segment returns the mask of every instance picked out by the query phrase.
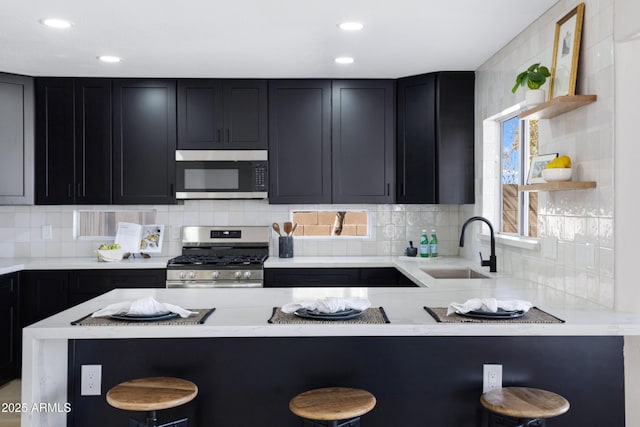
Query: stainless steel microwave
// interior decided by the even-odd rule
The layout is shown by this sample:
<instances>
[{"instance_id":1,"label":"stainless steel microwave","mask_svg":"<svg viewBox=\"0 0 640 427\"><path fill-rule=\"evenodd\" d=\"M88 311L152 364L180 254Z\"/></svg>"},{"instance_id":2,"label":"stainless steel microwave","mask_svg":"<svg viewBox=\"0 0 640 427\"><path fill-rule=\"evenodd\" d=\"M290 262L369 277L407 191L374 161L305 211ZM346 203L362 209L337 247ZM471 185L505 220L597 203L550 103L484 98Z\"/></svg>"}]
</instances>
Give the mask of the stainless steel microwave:
<instances>
[{"instance_id":1,"label":"stainless steel microwave","mask_svg":"<svg viewBox=\"0 0 640 427\"><path fill-rule=\"evenodd\" d=\"M177 188L176 199L266 199L268 195L268 150L176 150Z\"/></svg>"}]
</instances>

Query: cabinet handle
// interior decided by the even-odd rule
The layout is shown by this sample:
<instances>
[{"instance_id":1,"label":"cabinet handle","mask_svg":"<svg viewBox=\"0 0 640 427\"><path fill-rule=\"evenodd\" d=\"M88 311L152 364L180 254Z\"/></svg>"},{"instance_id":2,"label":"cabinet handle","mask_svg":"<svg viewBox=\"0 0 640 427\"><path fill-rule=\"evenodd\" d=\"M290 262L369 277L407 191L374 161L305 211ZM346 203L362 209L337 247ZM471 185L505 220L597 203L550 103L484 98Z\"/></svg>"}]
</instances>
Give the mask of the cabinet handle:
<instances>
[{"instance_id":1,"label":"cabinet handle","mask_svg":"<svg viewBox=\"0 0 640 427\"><path fill-rule=\"evenodd\" d=\"M230 133L230 129L227 129L227 142L231 142Z\"/></svg>"},{"instance_id":2,"label":"cabinet handle","mask_svg":"<svg viewBox=\"0 0 640 427\"><path fill-rule=\"evenodd\" d=\"M217 132L217 138L216 142L220 142L221 138L221 131L218 127Z\"/></svg>"},{"instance_id":3,"label":"cabinet handle","mask_svg":"<svg viewBox=\"0 0 640 427\"><path fill-rule=\"evenodd\" d=\"M72 184L68 184L68 197L71 198L73 197L72 190Z\"/></svg>"},{"instance_id":4,"label":"cabinet handle","mask_svg":"<svg viewBox=\"0 0 640 427\"><path fill-rule=\"evenodd\" d=\"M173 196L175 195L175 190L173 182L171 185L170 183L170 195Z\"/></svg>"},{"instance_id":5,"label":"cabinet handle","mask_svg":"<svg viewBox=\"0 0 640 427\"><path fill-rule=\"evenodd\" d=\"M77 197L82 197L82 187L80 183L78 183L77 186Z\"/></svg>"},{"instance_id":6,"label":"cabinet handle","mask_svg":"<svg viewBox=\"0 0 640 427\"><path fill-rule=\"evenodd\" d=\"M390 196L390 183L387 183L387 188L386 195L389 196Z\"/></svg>"}]
</instances>

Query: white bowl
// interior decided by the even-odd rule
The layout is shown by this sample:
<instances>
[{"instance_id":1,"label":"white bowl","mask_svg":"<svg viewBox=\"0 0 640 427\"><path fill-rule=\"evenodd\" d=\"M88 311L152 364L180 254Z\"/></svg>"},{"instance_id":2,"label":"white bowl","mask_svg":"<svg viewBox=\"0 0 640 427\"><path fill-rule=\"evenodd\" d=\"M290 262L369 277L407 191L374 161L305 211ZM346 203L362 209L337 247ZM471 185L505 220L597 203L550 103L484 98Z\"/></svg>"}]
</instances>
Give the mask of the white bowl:
<instances>
[{"instance_id":1,"label":"white bowl","mask_svg":"<svg viewBox=\"0 0 640 427\"><path fill-rule=\"evenodd\" d=\"M99 261L106 262L117 262L122 260L125 252L121 249L113 249L111 250L97 250L97 256Z\"/></svg>"},{"instance_id":2,"label":"white bowl","mask_svg":"<svg viewBox=\"0 0 640 427\"><path fill-rule=\"evenodd\" d=\"M572 168L547 168L542 170L542 178L546 181L550 182L557 181L567 181L571 180L572 172Z\"/></svg>"}]
</instances>

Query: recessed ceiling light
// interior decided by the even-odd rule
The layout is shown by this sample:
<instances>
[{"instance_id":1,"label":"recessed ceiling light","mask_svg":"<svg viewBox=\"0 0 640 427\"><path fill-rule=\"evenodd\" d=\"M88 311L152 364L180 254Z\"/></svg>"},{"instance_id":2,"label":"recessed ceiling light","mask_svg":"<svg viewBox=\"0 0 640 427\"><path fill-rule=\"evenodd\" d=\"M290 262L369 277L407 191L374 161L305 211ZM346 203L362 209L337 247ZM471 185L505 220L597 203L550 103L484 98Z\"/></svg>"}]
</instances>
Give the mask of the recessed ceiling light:
<instances>
[{"instance_id":1,"label":"recessed ceiling light","mask_svg":"<svg viewBox=\"0 0 640 427\"><path fill-rule=\"evenodd\" d=\"M55 18L45 18L47 19L42 19L40 22L44 25L48 26L49 27L60 29L66 29L71 27L72 26L71 22L70 22L66 20Z\"/></svg>"},{"instance_id":2,"label":"recessed ceiling light","mask_svg":"<svg viewBox=\"0 0 640 427\"><path fill-rule=\"evenodd\" d=\"M339 64L350 64L354 62L354 58L350 57L336 57L334 61Z\"/></svg>"},{"instance_id":3,"label":"recessed ceiling light","mask_svg":"<svg viewBox=\"0 0 640 427\"><path fill-rule=\"evenodd\" d=\"M346 31L357 31L363 29L364 25L362 23L356 22L345 22L338 25L339 28Z\"/></svg>"},{"instance_id":4,"label":"recessed ceiling light","mask_svg":"<svg viewBox=\"0 0 640 427\"><path fill-rule=\"evenodd\" d=\"M103 62L112 63L117 63L121 62L121 58L115 56L103 55L104 56L99 56L98 59Z\"/></svg>"}]
</instances>

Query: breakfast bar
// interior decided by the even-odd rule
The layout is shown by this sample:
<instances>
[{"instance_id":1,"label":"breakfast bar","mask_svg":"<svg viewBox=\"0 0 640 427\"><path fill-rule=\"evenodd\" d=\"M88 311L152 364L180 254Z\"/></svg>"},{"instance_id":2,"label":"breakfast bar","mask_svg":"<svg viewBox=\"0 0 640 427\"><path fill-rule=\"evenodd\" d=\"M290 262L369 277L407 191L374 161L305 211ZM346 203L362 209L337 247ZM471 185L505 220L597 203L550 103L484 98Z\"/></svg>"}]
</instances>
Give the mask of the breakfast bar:
<instances>
[{"instance_id":1,"label":"breakfast bar","mask_svg":"<svg viewBox=\"0 0 640 427\"><path fill-rule=\"evenodd\" d=\"M156 375L177 376L195 382L200 390L198 398L182 409L200 425L268 425L297 426L300 421L286 409L289 399L301 391L315 387L332 386L361 387L373 392L379 403L367 417L366 426L387 426L391 423L445 425L454 419L457 426L481 426L486 415L479 405L483 363L503 364L503 384L544 388L564 395L571 403L571 409L563 418L564 423L624 426L624 336L640 335L640 315L610 311L554 290L507 277L475 280L427 280L412 263L395 260L394 265L422 286L413 288L380 287L376 288L184 289L117 289L23 329L23 402L28 405L46 403L60 411L33 411L23 414L22 426L83 426L91 419L93 425L124 425L128 416L107 406L104 395L111 386L131 378ZM319 299L330 296L367 298L373 307L382 307L389 323L330 322L270 324L274 309L294 301ZM202 324L71 325L108 304L148 297L195 311L215 309ZM486 297L529 300L540 310L559 320L551 323L504 322L462 323L437 322L424 307L445 308L451 303ZM81 395L81 365L102 365L100 395ZM598 397L599 405L592 405L593 390L608 390Z\"/></svg>"}]
</instances>

